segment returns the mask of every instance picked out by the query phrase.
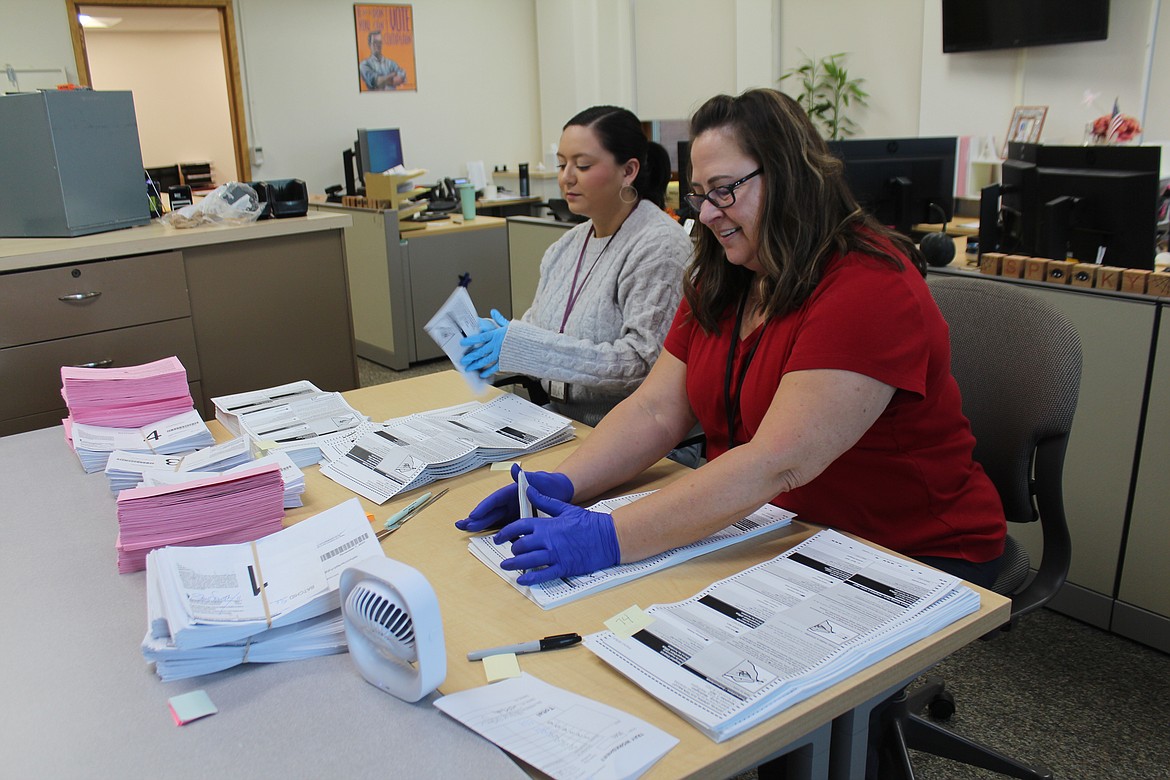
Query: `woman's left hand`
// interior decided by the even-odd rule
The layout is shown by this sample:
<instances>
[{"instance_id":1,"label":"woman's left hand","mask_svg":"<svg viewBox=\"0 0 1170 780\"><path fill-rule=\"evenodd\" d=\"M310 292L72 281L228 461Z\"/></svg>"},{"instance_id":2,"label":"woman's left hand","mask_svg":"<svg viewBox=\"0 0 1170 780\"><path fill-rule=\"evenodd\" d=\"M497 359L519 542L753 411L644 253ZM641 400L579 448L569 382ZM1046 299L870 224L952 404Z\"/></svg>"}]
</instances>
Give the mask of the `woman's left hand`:
<instances>
[{"instance_id":1,"label":"woman's left hand","mask_svg":"<svg viewBox=\"0 0 1170 780\"><path fill-rule=\"evenodd\" d=\"M513 556L501 562L500 567L505 570L528 570L518 578L518 584L527 586L558 578L589 573L613 566L620 562L621 555L613 519L610 514L589 511L544 495L530 485L528 495L534 509L548 513L549 517L522 518L507 525L492 538L496 544L511 542Z\"/></svg>"}]
</instances>

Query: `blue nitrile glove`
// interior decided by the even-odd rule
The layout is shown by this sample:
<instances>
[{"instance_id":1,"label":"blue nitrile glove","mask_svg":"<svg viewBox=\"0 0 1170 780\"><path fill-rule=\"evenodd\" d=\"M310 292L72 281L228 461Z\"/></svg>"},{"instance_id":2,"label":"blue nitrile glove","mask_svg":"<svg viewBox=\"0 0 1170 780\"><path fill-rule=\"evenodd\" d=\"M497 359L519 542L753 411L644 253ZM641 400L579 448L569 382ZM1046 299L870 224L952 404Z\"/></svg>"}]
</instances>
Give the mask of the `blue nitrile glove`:
<instances>
[{"instance_id":1,"label":"blue nitrile glove","mask_svg":"<svg viewBox=\"0 0 1170 780\"><path fill-rule=\"evenodd\" d=\"M492 319L497 327L466 336L459 341L465 350L460 362L464 370L478 373L481 379L488 379L498 371L500 351L510 321L494 308L491 312Z\"/></svg>"},{"instance_id":2,"label":"blue nitrile glove","mask_svg":"<svg viewBox=\"0 0 1170 780\"><path fill-rule=\"evenodd\" d=\"M615 565L620 562L620 550L612 515L590 511L545 495L530 485L528 496L535 510L546 512L550 517L521 518L504 527L492 539L497 544L511 541L513 557L503 560L499 566L505 570L527 570L517 580L518 584L527 586L558 578L586 574Z\"/></svg>"},{"instance_id":3,"label":"blue nitrile glove","mask_svg":"<svg viewBox=\"0 0 1170 780\"><path fill-rule=\"evenodd\" d=\"M464 531L477 532L501 526L520 518L518 490L516 483L520 470L519 464L513 464L511 470L513 483L495 491L476 506L466 519L455 522L457 528ZM566 475L556 472L529 472L525 473L529 484L537 488L545 495L566 501L571 501L575 489L571 481Z\"/></svg>"}]
</instances>

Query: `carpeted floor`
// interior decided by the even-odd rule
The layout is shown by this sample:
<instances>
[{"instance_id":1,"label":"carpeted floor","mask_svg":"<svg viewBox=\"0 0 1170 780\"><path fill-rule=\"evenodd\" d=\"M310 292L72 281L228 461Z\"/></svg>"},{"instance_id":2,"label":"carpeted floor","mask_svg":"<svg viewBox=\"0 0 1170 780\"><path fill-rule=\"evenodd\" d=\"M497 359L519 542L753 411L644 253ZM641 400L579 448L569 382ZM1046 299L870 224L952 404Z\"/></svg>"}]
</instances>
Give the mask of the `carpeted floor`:
<instances>
[{"instance_id":1,"label":"carpeted floor","mask_svg":"<svg viewBox=\"0 0 1170 780\"><path fill-rule=\"evenodd\" d=\"M1045 765L1061 780L1170 780L1170 656L1047 610L1042 610L1023 619L1015 629L992 640L966 646L930 671L944 678L957 701L957 711L948 725L960 734L988 744L1013 757ZM916 753L915 768L917 780L985 780L1003 776ZM362 387L448 369L451 364L442 358L399 372L359 359L359 370ZM735 780L755 780L755 771L742 774Z\"/></svg>"}]
</instances>

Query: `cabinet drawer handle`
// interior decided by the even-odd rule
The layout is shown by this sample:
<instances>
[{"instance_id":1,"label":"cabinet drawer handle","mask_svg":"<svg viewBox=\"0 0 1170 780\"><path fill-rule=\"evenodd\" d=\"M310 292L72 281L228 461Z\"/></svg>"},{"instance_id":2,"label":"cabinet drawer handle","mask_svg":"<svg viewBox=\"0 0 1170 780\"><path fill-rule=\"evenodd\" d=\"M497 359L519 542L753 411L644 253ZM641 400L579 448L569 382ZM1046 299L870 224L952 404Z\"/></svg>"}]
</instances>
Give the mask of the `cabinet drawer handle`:
<instances>
[{"instance_id":1,"label":"cabinet drawer handle","mask_svg":"<svg viewBox=\"0 0 1170 780\"><path fill-rule=\"evenodd\" d=\"M61 296L58 299L65 302L81 301L98 297L102 294L100 291L90 291L88 292L78 293Z\"/></svg>"},{"instance_id":2,"label":"cabinet drawer handle","mask_svg":"<svg viewBox=\"0 0 1170 780\"><path fill-rule=\"evenodd\" d=\"M105 359L76 365L73 367L96 368L104 368L112 366L114 363L114 359Z\"/></svg>"}]
</instances>

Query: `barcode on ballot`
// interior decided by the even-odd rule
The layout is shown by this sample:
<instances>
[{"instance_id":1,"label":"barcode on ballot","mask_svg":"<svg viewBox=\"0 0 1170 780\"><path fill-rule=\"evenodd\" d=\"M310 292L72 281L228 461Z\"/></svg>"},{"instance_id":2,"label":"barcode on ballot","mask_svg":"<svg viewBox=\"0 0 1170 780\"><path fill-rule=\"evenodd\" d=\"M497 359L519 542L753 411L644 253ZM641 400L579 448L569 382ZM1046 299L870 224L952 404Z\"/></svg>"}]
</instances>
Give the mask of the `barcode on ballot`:
<instances>
[{"instance_id":1,"label":"barcode on ballot","mask_svg":"<svg viewBox=\"0 0 1170 780\"><path fill-rule=\"evenodd\" d=\"M761 524L754 520L750 516L742 519L734 524L737 528L745 530L753 530L762 526Z\"/></svg>"},{"instance_id":2,"label":"barcode on ballot","mask_svg":"<svg viewBox=\"0 0 1170 780\"><path fill-rule=\"evenodd\" d=\"M321 561L324 562L345 552L360 544L368 538L368 534L362 534L361 536L327 552L321 556Z\"/></svg>"}]
</instances>

